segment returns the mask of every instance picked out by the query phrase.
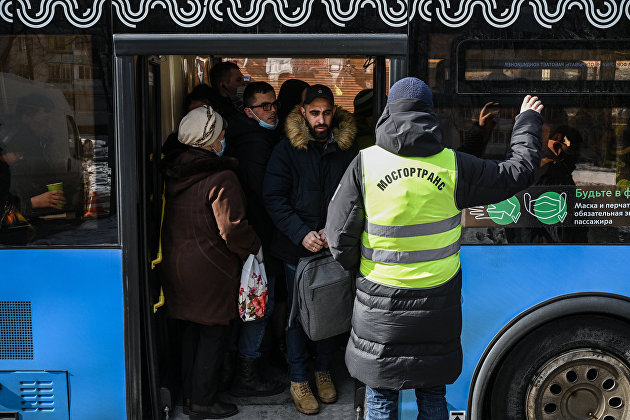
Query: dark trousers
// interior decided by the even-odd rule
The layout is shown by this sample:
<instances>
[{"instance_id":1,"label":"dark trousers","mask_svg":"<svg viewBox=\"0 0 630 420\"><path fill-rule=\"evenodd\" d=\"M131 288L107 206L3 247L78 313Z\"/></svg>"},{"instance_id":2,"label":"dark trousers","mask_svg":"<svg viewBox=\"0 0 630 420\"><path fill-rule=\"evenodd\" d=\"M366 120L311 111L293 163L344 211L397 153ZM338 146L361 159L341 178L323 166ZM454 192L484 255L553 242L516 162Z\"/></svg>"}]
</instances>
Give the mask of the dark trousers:
<instances>
[{"instance_id":1,"label":"dark trousers","mask_svg":"<svg viewBox=\"0 0 630 420\"><path fill-rule=\"evenodd\" d=\"M203 405L212 405L215 401L216 394L220 383L220 373L224 355L225 347L229 332L229 327L220 325L209 326L187 321L182 321L182 389L184 399L190 399L192 404Z\"/></svg>"}]
</instances>

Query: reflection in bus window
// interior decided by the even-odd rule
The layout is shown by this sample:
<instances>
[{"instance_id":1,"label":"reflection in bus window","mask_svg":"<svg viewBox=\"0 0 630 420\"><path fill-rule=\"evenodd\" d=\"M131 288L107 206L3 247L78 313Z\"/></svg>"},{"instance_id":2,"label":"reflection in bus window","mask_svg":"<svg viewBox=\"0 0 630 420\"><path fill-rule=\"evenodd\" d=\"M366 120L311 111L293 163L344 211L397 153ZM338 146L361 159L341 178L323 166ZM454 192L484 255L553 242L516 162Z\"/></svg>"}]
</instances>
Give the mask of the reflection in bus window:
<instances>
[{"instance_id":1,"label":"reflection in bus window","mask_svg":"<svg viewBox=\"0 0 630 420\"><path fill-rule=\"evenodd\" d=\"M558 41L554 42L524 41L465 41L458 45L458 91L463 92L482 92L491 86L496 91L510 92L527 90L535 87L537 92L562 93L566 92L583 93L590 92L595 93L608 92L612 93L629 92L628 83L623 83L630 80L630 49L625 45L587 43L583 41ZM509 83L517 81L521 83Z\"/></svg>"},{"instance_id":2,"label":"reflection in bus window","mask_svg":"<svg viewBox=\"0 0 630 420\"><path fill-rule=\"evenodd\" d=\"M496 124L485 145L485 158L502 159L508 149L509 135L519 106L504 94L532 89L546 100L545 92L554 92L553 99L545 102L542 160L535 185L506 201L489 206L467 209L463 213L463 242L469 244L595 243L630 243L630 143L629 110L620 96L610 92L626 93L628 76L625 63L630 60L630 50L609 45L594 45L584 42L563 48L548 44L526 41L465 41L460 43L451 35L437 34L428 58L429 80L435 95L436 110L447 146L457 148L475 131L480 109L488 102L500 102L495 120ZM448 53L457 44L459 58L453 63ZM474 96L461 94L476 92ZM450 75L457 75L453 81Z\"/></svg>"},{"instance_id":3,"label":"reflection in bus window","mask_svg":"<svg viewBox=\"0 0 630 420\"><path fill-rule=\"evenodd\" d=\"M111 137L108 126L111 102L106 93L104 79L109 71L93 60L93 45L89 36L14 36L0 38L4 50L2 67L6 71L0 74L0 157L1 175L0 214L2 218L0 232L0 246L31 245L71 245L114 244L118 242L115 216L111 210L111 171L108 147Z\"/></svg>"},{"instance_id":4,"label":"reflection in bus window","mask_svg":"<svg viewBox=\"0 0 630 420\"><path fill-rule=\"evenodd\" d=\"M544 132L542 160L535 186L531 187L528 197L533 198L549 193L563 198L566 209L564 216L549 224L540 211L555 211L551 202L547 203L548 209L543 209L542 204L533 209L526 206L528 202L524 193L516 196L521 206L521 218L499 228L490 213L485 220L479 216L465 217L470 226L479 226L480 220L484 220L482 224L490 228L505 230L506 243L614 243L627 241L630 221L623 209L628 208L627 151L628 114L626 109L585 103L580 109L551 105L545 110L546 128ZM505 153L507 142L503 133L512 121L500 119L497 129L493 132L488 149L495 157Z\"/></svg>"}]
</instances>

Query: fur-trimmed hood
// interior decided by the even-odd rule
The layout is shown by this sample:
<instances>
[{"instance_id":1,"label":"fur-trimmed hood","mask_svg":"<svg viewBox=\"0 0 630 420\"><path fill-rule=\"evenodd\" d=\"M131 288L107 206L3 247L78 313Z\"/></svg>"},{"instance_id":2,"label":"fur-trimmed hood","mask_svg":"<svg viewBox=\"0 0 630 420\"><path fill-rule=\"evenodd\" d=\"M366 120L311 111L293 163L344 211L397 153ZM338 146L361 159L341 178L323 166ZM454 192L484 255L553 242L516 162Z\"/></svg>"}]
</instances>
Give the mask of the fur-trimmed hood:
<instances>
[{"instance_id":1,"label":"fur-trimmed hood","mask_svg":"<svg viewBox=\"0 0 630 420\"><path fill-rule=\"evenodd\" d=\"M353 115L347 111L338 106L335 113L332 123L332 129L334 140L342 151L350 148L354 142L357 132L357 126ZM307 123L300 110L300 105L298 105L288 114L285 124L285 132L292 146L298 149L306 150L309 141L315 141L309 131Z\"/></svg>"}]
</instances>

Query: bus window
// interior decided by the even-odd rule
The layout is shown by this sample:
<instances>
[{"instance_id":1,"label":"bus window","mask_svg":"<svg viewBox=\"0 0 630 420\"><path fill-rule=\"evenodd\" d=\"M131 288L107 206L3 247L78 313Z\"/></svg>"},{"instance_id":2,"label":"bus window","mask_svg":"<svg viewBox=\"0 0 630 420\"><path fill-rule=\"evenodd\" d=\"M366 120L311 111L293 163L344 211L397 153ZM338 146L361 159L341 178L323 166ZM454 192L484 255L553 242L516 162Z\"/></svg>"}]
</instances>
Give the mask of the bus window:
<instances>
[{"instance_id":1,"label":"bus window","mask_svg":"<svg viewBox=\"0 0 630 420\"><path fill-rule=\"evenodd\" d=\"M453 148L466 149L470 142L482 142L480 157L502 160L509 148L512 128L524 93L534 93L540 96L545 104L541 166L533 186L500 203L465 210L463 214L463 240L465 244L621 243L630 242L630 158L630 113L626 96L628 75L624 64L630 60L630 49L579 42L562 49L552 42L542 44L535 41L458 41L450 35L436 35L428 60L429 81L435 92L434 102L446 145ZM498 102L499 106L493 109L494 120L483 128L478 125L480 111L487 102ZM452 60L447 51L457 51L456 67L448 68ZM617 94L610 93L614 83ZM457 75L455 80L450 80L449 75Z\"/></svg>"},{"instance_id":2,"label":"bus window","mask_svg":"<svg viewBox=\"0 0 630 420\"><path fill-rule=\"evenodd\" d=\"M574 93L630 93L630 71L629 67L630 51L627 46L610 41L604 44L590 43L583 41L488 41L464 41L457 45L457 91L463 93L490 92L501 92Z\"/></svg>"},{"instance_id":3,"label":"bus window","mask_svg":"<svg viewBox=\"0 0 630 420\"><path fill-rule=\"evenodd\" d=\"M68 139L68 148L70 156L74 159L80 159L82 153L81 150L81 142L76 123L73 117L69 115L66 116Z\"/></svg>"},{"instance_id":4,"label":"bus window","mask_svg":"<svg viewBox=\"0 0 630 420\"><path fill-rule=\"evenodd\" d=\"M112 138L109 125L112 106L106 90L109 70L98 60L97 45L90 36L33 36L0 36L3 49L0 78L0 159L2 177L0 246L33 245L85 245L118 243L117 225L111 205L111 180L112 166L108 147Z\"/></svg>"}]
</instances>

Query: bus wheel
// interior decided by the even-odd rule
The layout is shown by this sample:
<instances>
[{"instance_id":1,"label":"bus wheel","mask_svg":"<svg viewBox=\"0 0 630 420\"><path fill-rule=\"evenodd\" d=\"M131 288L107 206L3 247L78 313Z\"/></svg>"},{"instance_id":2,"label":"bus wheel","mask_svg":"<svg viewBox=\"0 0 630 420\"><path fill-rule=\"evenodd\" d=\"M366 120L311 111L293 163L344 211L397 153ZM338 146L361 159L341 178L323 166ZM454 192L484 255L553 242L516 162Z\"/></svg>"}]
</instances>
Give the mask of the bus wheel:
<instances>
[{"instance_id":1,"label":"bus wheel","mask_svg":"<svg viewBox=\"0 0 630 420\"><path fill-rule=\"evenodd\" d=\"M529 333L508 353L498 370L488 398L492 420L571 420L586 419L619 420L630 418L630 325L619 320L594 315L564 318L549 323Z\"/></svg>"}]
</instances>

